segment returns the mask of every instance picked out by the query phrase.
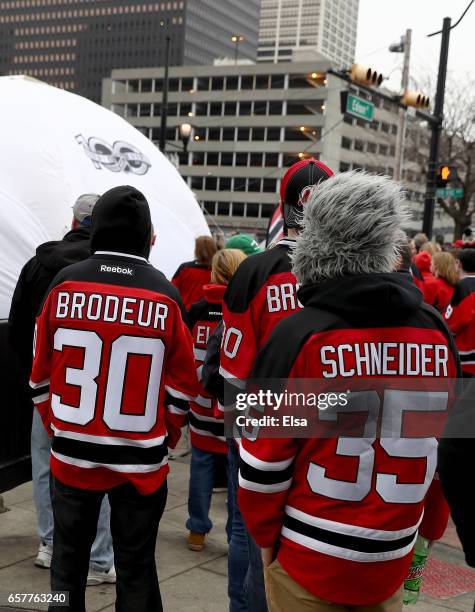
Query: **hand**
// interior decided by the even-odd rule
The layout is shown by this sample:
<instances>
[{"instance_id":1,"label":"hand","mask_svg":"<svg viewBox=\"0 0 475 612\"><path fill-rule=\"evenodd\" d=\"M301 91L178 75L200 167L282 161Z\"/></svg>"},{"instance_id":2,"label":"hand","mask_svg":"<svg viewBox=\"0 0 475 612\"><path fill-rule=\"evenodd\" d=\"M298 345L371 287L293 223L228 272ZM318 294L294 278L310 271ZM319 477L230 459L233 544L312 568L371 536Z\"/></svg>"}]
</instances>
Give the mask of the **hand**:
<instances>
[{"instance_id":1,"label":"hand","mask_svg":"<svg viewBox=\"0 0 475 612\"><path fill-rule=\"evenodd\" d=\"M261 548L261 552L263 565L264 567L268 567L273 561L275 557L274 551L275 552L274 546L269 548Z\"/></svg>"}]
</instances>

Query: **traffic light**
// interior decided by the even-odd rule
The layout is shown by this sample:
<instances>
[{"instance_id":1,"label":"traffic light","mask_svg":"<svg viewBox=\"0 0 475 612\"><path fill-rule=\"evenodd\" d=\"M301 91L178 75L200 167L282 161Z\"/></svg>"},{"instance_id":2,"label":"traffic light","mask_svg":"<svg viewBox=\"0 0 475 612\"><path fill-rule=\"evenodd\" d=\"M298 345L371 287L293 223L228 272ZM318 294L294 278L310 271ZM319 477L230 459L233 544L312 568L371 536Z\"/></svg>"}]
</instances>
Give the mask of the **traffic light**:
<instances>
[{"instance_id":1,"label":"traffic light","mask_svg":"<svg viewBox=\"0 0 475 612\"><path fill-rule=\"evenodd\" d=\"M353 64L350 69L349 75L351 80L356 83L362 85L379 87L383 80L383 75L370 67L359 64Z\"/></svg>"},{"instance_id":2,"label":"traffic light","mask_svg":"<svg viewBox=\"0 0 475 612\"><path fill-rule=\"evenodd\" d=\"M457 167L454 165L449 165L445 164L438 167L437 178L437 188L445 188L448 182L453 182L457 177Z\"/></svg>"},{"instance_id":3,"label":"traffic light","mask_svg":"<svg viewBox=\"0 0 475 612\"><path fill-rule=\"evenodd\" d=\"M430 101L429 97L424 95L419 92L408 91L406 90L403 94L401 98L401 102L407 106L424 109L428 109L429 107Z\"/></svg>"}]
</instances>

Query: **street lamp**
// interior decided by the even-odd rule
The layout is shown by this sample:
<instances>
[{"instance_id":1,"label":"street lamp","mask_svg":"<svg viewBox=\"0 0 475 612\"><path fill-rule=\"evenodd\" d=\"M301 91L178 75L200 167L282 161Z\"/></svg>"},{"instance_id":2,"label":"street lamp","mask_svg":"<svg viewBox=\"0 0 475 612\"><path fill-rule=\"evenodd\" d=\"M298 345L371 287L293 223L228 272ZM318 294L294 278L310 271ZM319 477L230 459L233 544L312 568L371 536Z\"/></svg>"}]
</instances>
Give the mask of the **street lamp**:
<instances>
[{"instance_id":1,"label":"street lamp","mask_svg":"<svg viewBox=\"0 0 475 612\"><path fill-rule=\"evenodd\" d=\"M184 151L186 153L192 130L192 128L191 124L187 123L182 123L179 128L180 136L182 140Z\"/></svg>"},{"instance_id":2,"label":"street lamp","mask_svg":"<svg viewBox=\"0 0 475 612\"><path fill-rule=\"evenodd\" d=\"M168 107L169 72L170 58L170 46L171 40L169 32L169 27L167 27L166 39L165 62L165 67L164 80L162 92L161 121L160 129L159 148L162 153L165 152L166 134L167 125ZM164 20L160 21L160 26L163 27L167 24Z\"/></svg>"},{"instance_id":3,"label":"street lamp","mask_svg":"<svg viewBox=\"0 0 475 612\"><path fill-rule=\"evenodd\" d=\"M231 37L231 41L236 44L235 45L235 55L234 60L237 65L239 48L239 43L244 41L245 40L243 35L239 34L233 34Z\"/></svg>"}]
</instances>

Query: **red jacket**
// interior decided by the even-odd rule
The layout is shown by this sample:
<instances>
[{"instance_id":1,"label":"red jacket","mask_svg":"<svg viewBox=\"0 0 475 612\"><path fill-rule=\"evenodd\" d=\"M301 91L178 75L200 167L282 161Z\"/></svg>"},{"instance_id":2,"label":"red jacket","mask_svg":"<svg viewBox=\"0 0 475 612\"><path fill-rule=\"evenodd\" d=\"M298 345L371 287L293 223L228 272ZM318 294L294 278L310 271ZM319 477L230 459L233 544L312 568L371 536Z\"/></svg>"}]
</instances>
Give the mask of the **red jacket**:
<instances>
[{"instance_id":1,"label":"red jacket","mask_svg":"<svg viewBox=\"0 0 475 612\"><path fill-rule=\"evenodd\" d=\"M222 300L227 286L223 285L209 284L204 286L204 298L193 305L188 313L189 325L193 336L195 361L200 388L200 392L190 404L190 413L189 418L191 442L195 447L204 451L227 454L227 448L224 430L223 413L217 409L217 401L201 386L201 372L206 352L208 340L222 317Z\"/></svg>"},{"instance_id":2,"label":"red jacket","mask_svg":"<svg viewBox=\"0 0 475 612\"><path fill-rule=\"evenodd\" d=\"M440 313L445 313L447 306L449 305L454 292L454 286L449 283L444 279L440 277L435 277L436 284L435 299L433 305Z\"/></svg>"},{"instance_id":3,"label":"red jacket","mask_svg":"<svg viewBox=\"0 0 475 612\"><path fill-rule=\"evenodd\" d=\"M203 286L210 282L211 274L211 269L204 265L200 264L194 261L184 263L178 268L173 277L171 282L178 288L186 311L195 303L203 297Z\"/></svg>"},{"instance_id":4,"label":"red jacket","mask_svg":"<svg viewBox=\"0 0 475 612\"><path fill-rule=\"evenodd\" d=\"M451 302L445 313L445 318L448 325L455 337L455 341L460 357L463 372L473 375L475 375L475 276L469 276L460 280L455 286Z\"/></svg>"},{"instance_id":5,"label":"red jacket","mask_svg":"<svg viewBox=\"0 0 475 612\"><path fill-rule=\"evenodd\" d=\"M423 281L422 283L417 283L417 285L423 293L424 301L430 305L435 306L437 291L437 283L434 275L430 272L430 268L432 259L431 255L427 252L420 252L415 256L414 261L421 274Z\"/></svg>"},{"instance_id":6,"label":"red jacket","mask_svg":"<svg viewBox=\"0 0 475 612\"><path fill-rule=\"evenodd\" d=\"M266 436L262 424L256 439L242 438L238 503L248 529L260 547L278 547L277 558L287 573L306 590L321 599L346 606L370 606L384 601L397 591L407 574L424 509L435 503L426 497L437 466L437 442L432 425L414 439L409 423L416 427L427 418L438 418L441 429L445 422L450 392L434 393L440 386L440 378L455 378L459 372L456 349L444 323L434 310L424 305L419 291L401 274L347 276L300 289L299 296L306 307L278 324L258 356L251 376L265 384L265 380L306 380L308 394L350 389L348 404L315 406L308 411L313 434L286 427L281 437ZM362 436L337 436L334 427L359 412L358 430L364 427ZM437 524L430 532L431 538L443 531ZM442 503L442 519L447 520L447 508ZM431 495L441 498L436 486ZM353 390L364 389L361 396Z\"/></svg>"}]
</instances>

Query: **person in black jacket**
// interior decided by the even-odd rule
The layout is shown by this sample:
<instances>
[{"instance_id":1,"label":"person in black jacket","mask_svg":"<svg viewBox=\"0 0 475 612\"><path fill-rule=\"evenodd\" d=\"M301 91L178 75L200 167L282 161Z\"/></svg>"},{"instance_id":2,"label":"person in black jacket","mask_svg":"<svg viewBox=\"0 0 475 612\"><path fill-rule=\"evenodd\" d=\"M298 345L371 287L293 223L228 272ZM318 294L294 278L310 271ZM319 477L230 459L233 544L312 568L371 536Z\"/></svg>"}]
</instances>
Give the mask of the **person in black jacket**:
<instances>
[{"instance_id":1,"label":"person in black jacket","mask_svg":"<svg viewBox=\"0 0 475 612\"><path fill-rule=\"evenodd\" d=\"M73 218L70 231L59 241L51 241L38 246L36 253L24 266L18 279L12 300L9 316L9 346L16 356L19 367L18 378L21 385L27 388L32 365L35 319L50 284L59 271L72 264L88 258L90 254L90 230L92 210L99 196L95 194L83 194L76 201L73 207ZM49 568L51 563L53 540L53 518L49 486L49 467L51 442L42 424L38 413L34 410L31 437L32 471L38 533L40 544L35 563L38 567ZM96 585L105 582L115 582L115 571L113 565L113 551L109 523L110 507L105 503L102 508L97 537L92 550L90 571L87 584Z\"/></svg>"},{"instance_id":2,"label":"person in black jacket","mask_svg":"<svg viewBox=\"0 0 475 612\"><path fill-rule=\"evenodd\" d=\"M466 563L475 568L475 494L471 483L467 476L470 472L474 462L475 412L474 408L475 392L475 380L471 379L466 389L456 404L447 424L443 438L439 443L438 452L438 470L444 492L450 507L452 517L456 527L465 555Z\"/></svg>"}]
</instances>

